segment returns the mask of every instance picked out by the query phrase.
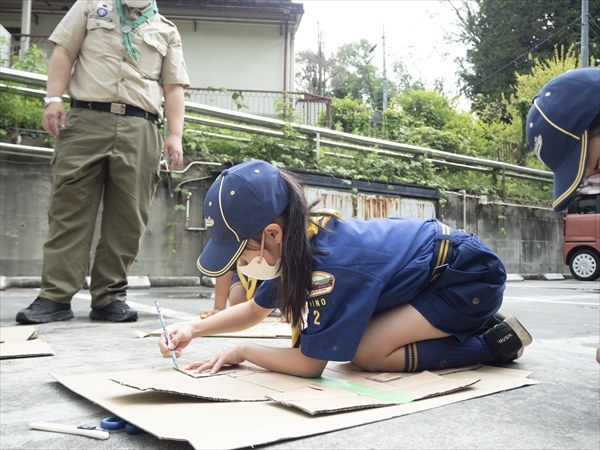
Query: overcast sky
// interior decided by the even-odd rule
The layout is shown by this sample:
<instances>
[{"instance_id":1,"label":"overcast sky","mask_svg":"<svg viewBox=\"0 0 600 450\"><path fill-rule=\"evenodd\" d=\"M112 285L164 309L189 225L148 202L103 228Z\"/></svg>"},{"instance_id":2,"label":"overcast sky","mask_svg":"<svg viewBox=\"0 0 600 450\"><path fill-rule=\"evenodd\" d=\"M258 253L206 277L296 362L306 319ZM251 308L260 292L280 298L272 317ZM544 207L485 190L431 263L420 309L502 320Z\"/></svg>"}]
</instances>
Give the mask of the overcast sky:
<instances>
[{"instance_id":1,"label":"overcast sky","mask_svg":"<svg viewBox=\"0 0 600 450\"><path fill-rule=\"evenodd\" d=\"M448 1L430 0L399 0L377 1L341 0L335 1L313 0L294 0L304 5L304 13L296 37L295 48L297 52L308 49L317 50L317 30L322 30L325 47L325 52L328 56L343 44L358 41L363 38L378 44L373 62L382 68L383 59L382 44L383 27L385 26L386 46L386 65L389 71L393 59L401 59L413 77L421 79L432 86L435 79L444 79L445 92L453 94L458 93L455 58L464 55L464 50L461 46L449 44L444 41L444 33L455 29L455 20L453 11Z\"/></svg>"}]
</instances>

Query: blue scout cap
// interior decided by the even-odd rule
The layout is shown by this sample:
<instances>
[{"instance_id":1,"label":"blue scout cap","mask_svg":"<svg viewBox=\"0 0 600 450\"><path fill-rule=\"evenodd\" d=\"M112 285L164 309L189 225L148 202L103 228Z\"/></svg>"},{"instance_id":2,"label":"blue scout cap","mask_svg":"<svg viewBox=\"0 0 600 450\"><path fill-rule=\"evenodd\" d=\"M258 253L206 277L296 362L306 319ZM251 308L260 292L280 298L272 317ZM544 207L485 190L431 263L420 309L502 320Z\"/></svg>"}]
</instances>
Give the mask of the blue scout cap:
<instances>
[{"instance_id":1,"label":"blue scout cap","mask_svg":"<svg viewBox=\"0 0 600 450\"><path fill-rule=\"evenodd\" d=\"M553 209L558 212L567 208L584 175L588 152L588 130L593 120L600 112L600 68L579 68L562 74L549 81L535 97L527 118L526 127L527 140L537 157L554 172L554 196Z\"/></svg>"},{"instance_id":2,"label":"blue scout cap","mask_svg":"<svg viewBox=\"0 0 600 450\"><path fill-rule=\"evenodd\" d=\"M261 231L284 211L289 203L288 189L278 168L263 161L250 161L224 170L209 189L205 197L204 206L205 222L211 237L198 260L197 266L203 274L213 277L218 277L226 273L237 260L243 251L249 238Z\"/></svg>"}]
</instances>

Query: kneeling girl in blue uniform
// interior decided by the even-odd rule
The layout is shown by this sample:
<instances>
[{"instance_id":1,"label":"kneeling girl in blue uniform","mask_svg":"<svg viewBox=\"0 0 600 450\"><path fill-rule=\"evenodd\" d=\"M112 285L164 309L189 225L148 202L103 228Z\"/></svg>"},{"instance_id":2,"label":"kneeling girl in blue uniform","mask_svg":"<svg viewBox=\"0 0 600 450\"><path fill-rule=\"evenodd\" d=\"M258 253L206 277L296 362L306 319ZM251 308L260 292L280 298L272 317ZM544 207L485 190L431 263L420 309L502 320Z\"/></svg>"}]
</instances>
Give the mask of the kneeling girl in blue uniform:
<instances>
[{"instance_id":1,"label":"kneeling girl in blue uniform","mask_svg":"<svg viewBox=\"0 0 600 450\"><path fill-rule=\"evenodd\" d=\"M272 371L307 377L320 376L328 361L350 361L367 371L418 371L457 367L478 363L501 364L520 357L525 346L531 343L531 336L515 318L499 312L505 287L506 274L501 260L475 236L454 230L434 219L397 218L343 221L328 211L311 212L300 184L292 174L260 161L252 161L224 170L208 191L204 206L205 219L211 238L197 262L201 272L211 277L223 275L238 259L241 273L264 281L252 300L232 307L206 319L171 325L167 330L170 344L166 346L164 336L159 339L160 352L167 358L174 349L177 356L197 337L247 328L261 321L276 307L301 331L292 348L276 348L249 343L242 343L207 360L191 363L188 368L215 373L224 365L248 361Z\"/></svg>"}]
</instances>

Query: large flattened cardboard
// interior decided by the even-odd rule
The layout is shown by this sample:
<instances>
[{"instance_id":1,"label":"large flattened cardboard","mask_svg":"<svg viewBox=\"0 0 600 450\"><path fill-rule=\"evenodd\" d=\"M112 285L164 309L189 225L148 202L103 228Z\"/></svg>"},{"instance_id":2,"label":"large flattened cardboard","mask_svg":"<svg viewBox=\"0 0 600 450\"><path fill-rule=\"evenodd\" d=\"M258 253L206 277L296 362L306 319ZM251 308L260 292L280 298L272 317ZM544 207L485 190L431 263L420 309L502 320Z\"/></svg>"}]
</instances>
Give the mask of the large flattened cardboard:
<instances>
[{"instance_id":1,"label":"large flattened cardboard","mask_svg":"<svg viewBox=\"0 0 600 450\"><path fill-rule=\"evenodd\" d=\"M152 391L173 393L213 401L263 401L272 400L290 407L298 408L312 415L395 405L443 394L463 389L479 381L476 377L458 380L426 372L415 374L375 374L361 371L351 364L337 364L326 370L322 377L310 379L281 374L243 365L231 367L227 370L215 375L205 373L199 374L183 370L173 371L157 370L149 374L141 374L134 372L128 377L115 377L111 379L119 384L143 391Z\"/></svg>"},{"instance_id":2,"label":"large flattened cardboard","mask_svg":"<svg viewBox=\"0 0 600 450\"><path fill-rule=\"evenodd\" d=\"M162 439L187 441L196 449L216 449L241 448L322 433L361 425L417 412L453 403L538 383L528 378L530 372L510 369L483 366L478 368L459 372L451 371L435 371L436 375L455 380L471 380L478 377L478 382L467 388L447 394L391 406L341 412L336 414L311 415L297 408L291 408L275 401L213 401L154 390L138 391L115 382L110 379L158 379L158 373L171 375L176 371L165 369L71 376L51 375L58 381L71 390L103 407L112 413ZM330 363L323 375L330 376L333 372L346 371L356 374L353 366ZM222 423L236 423L236 433L222 433ZM393 375L373 374L375 378L396 379ZM399 374L405 378L417 375Z\"/></svg>"},{"instance_id":3,"label":"large flattened cardboard","mask_svg":"<svg viewBox=\"0 0 600 450\"><path fill-rule=\"evenodd\" d=\"M287 323L282 323L279 317L267 317L260 323L245 330L233 332L217 334L205 336L206 337L225 337L248 338L263 338L286 339L291 339L291 326ZM162 333L162 329L157 329L149 332L146 332L135 330L136 336L140 338L153 337L159 337Z\"/></svg>"},{"instance_id":4,"label":"large flattened cardboard","mask_svg":"<svg viewBox=\"0 0 600 450\"><path fill-rule=\"evenodd\" d=\"M4 327L0 328L0 359L46 356L53 356L55 353L46 341L41 336L35 326L18 326L14 327Z\"/></svg>"}]
</instances>

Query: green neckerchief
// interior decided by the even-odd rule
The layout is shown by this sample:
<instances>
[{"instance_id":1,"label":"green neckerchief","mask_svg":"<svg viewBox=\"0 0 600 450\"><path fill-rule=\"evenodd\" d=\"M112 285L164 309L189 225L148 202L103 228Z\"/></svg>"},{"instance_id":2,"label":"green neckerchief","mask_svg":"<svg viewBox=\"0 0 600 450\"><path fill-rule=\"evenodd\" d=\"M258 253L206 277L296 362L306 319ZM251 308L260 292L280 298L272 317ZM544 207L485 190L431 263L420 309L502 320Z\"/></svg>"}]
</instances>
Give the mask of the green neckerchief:
<instances>
[{"instance_id":1,"label":"green neckerchief","mask_svg":"<svg viewBox=\"0 0 600 450\"><path fill-rule=\"evenodd\" d=\"M126 51L128 55L138 61L138 55L134 47L131 35L131 31L135 30L140 25L146 22L151 17L158 12L156 0L153 0L151 7L144 12L139 18L132 22L127 19L125 15L123 5L121 0L116 0L117 7L120 18Z\"/></svg>"}]
</instances>

